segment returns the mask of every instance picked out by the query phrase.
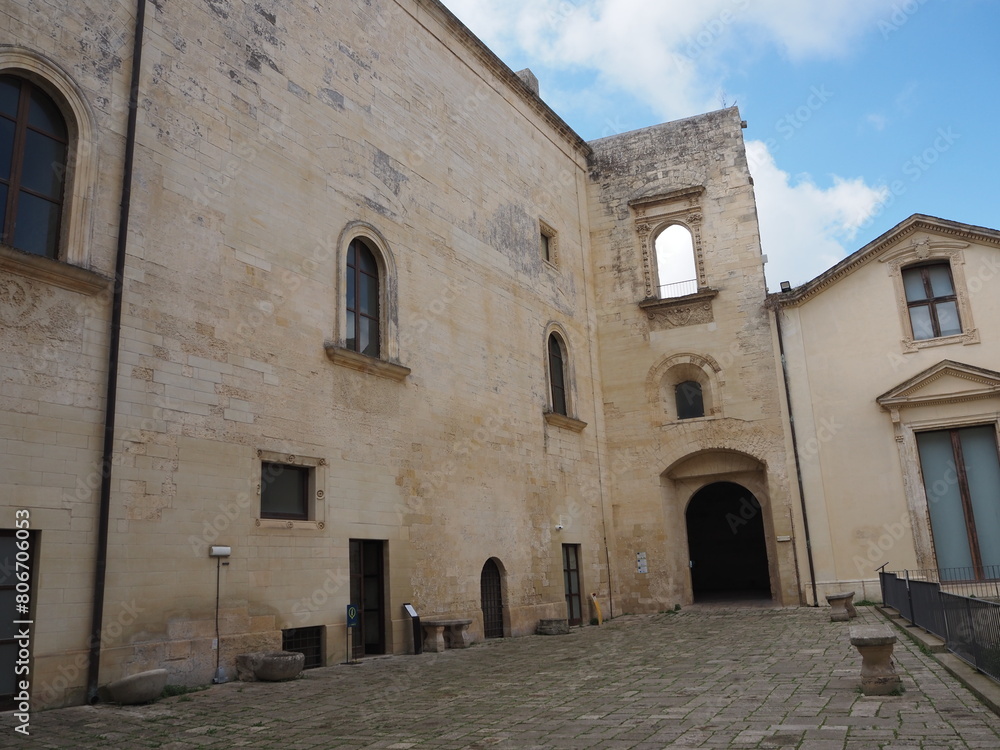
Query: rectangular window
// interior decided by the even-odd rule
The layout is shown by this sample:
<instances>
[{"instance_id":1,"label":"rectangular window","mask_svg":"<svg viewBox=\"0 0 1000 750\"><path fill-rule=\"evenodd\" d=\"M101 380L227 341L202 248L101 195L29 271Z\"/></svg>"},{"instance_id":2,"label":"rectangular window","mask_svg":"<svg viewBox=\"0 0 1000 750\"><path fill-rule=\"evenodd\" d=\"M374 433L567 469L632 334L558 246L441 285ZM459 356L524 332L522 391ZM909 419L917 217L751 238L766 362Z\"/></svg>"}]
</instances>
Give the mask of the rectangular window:
<instances>
[{"instance_id":1,"label":"rectangular window","mask_svg":"<svg viewBox=\"0 0 1000 750\"><path fill-rule=\"evenodd\" d=\"M539 221L539 237L541 257L546 261L553 264L557 264L558 260L556 231L545 222Z\"/></svg>"},{"instance_id":2,"label":"rectangular window","mask_svg":"<svg viewBox=\"0 0 1000 750\"><path fill-rule=\"evenodd\" d=\"M306 520L309 516L310 483L312 468L264 461L261 466L261 517L298 520Z\"/></svg>"},{"instance_id":3,"label":"rectangular window","mask_svg":"<svg viewBox=\"0 0 1000 750\"><path fill-rule=\"evenodd\" d=\"M907 268L902 270L902 277L913 336L913 340L923 340L961 334L962 328L958 311L958 303L949 263L936 263L934 264Z\"/></svg>"},{"instance_id":4,"label":"rectangular window","mask_svg":"<svg viewBox=\"0 0 1000 750\"><path fill-rule=\"evenodd\" d=\"M11 710L15 708L14 698L17 691L15 672L19 649L16 637L17 626L12 623L16 619L32 619L32 611L17 614L18 595L30 594L34 575L34 554L38 541L36 532L0 530L0 612L4 613L0 621L0 710ZM17 545L20 540L22 549ZM22 577L17 575L22 570Z\"/></svg>"},{"instance_id":5,"label":"rectangular window","mask_svg":"<svg viewBox=\"0 0 1000 750\"><path fill-rule=\"evenodd\" d=\"M944 570L941 580L1000 579L1000 458L998 454L995 424L980 426L920 433L916 436L938 567Z\"/></svg>"}]
</instances>

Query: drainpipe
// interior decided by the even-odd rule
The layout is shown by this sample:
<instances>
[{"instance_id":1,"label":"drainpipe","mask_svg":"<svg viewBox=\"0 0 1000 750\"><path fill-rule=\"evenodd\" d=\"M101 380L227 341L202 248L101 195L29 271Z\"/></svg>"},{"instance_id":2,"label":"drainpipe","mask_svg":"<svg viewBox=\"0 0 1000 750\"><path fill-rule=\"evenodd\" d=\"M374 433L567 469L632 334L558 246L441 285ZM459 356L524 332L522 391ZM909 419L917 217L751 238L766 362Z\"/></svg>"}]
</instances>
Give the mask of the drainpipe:
<instances>
[{"instance_id":1,"label":"drainpipe","mask_svg":"<svg viewBox=\"0 0 1000 750\"><path fill-rule=\"evenodd\" d=\"M111 483L113 465L115 421L117 406L117 388L123 291L135 143L141 58L146 0L137 0L129 101L117 243L116 261L111 312L103 449L101 461L101 476L98 533L86 700L93 704L98 698L98 693L109 531Z\"/></svg>"},{"instance_id":2,"label":"drainpipe","mask_svg":"<svg viewBox=\"0 0 1000 750\"><path fill-rule=\"evenodd\" d=\"M792 446L802 513L810 580L814 607L819 607L813 556L811 545L811 538L804 492L804 487L797 443L796 429L792 409L792 404L790 392L790 380L784 348L780 315L781 311L780 304L776 302L773 307L779 346L779 350L785 389L785 396L791 430Z\"/></svg>"}]
</instances>

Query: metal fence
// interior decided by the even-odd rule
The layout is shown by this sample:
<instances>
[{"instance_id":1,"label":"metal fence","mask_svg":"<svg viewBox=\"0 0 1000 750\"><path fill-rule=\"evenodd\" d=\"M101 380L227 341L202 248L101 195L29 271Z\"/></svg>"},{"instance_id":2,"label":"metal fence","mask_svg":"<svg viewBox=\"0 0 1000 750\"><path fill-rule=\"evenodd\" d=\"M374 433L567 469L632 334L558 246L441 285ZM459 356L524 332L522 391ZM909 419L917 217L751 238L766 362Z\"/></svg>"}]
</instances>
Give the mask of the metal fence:
<instances>
[{"instance_id":1,"label":"metal fence","mask_svg":"<svg viewBox=\"0 0 1000 750\"><path fill-rule=\"evenodd\" d=\"M942 638L948 650L994 680L1000 682L1000 602L954 592L950 589L965 587L988 596L996 596L993 592L997 581L963 578L964 573L955 569L936 571L904 571L903 574L879 571L883 603L897 610L904 619Z\"/></svg>"}]
</instances>

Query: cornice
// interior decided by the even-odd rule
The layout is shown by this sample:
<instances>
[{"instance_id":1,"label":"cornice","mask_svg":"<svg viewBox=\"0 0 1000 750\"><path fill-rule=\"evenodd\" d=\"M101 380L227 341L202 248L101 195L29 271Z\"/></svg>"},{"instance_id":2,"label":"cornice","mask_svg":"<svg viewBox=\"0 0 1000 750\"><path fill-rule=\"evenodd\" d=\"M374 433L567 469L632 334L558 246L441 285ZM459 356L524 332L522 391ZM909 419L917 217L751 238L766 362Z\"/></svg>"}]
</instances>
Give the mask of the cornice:
<instances>
[{"instance_id":1,"label":"cornice","mask_svg":"<svg viewBox=\"0 0 1000 750\"><path fill-rule=\"evenodd\" d=\"M883 408L891 411L916 406L959 403L995 397L1000 394L1000 373L950 360L942 361L909 379L876 398L876 402ZM979 386L965 390L941 394L915 395L923 388L945 377L950 376Z\"/></svg>"},{"instance_id":2,"label":"cornice","mask_svg":"<svg viewBox=\"0 0 1000 750\"><path fill-rule=\"evenodd\" d=\"M553 412L548 411L544 413L545 421L549 424L579 433L587 426L587 423L577 419Z\"/></svg>"},{"instance_id":3,"label":"cornice","mask_svg":"<svg viewBox=\"0 0 1000 750\"><path fill-rule=\"evenodd\" d=\"M681 188L661 193L636 198L628 201L629 208L637 209L663 203L674 202L691 197L699 197L705 193L705 187L700 185Z\"/></svg>"},{"instance_id":4,"label":"cornice","mask_svg":"<svg viewBox=\"0 0 1000 750\"><path fill-rule=\"evenodd\" d=\"M402 365L374 358L328 342L323 345L327 356L333 363L350 369L396 381L401 383L411 373L411 369Z\"/></svg>"},{"instance_id":5,"label":"cornice","mask_svg":"<svg viewBox=\"0 0 1000 750\"><path fill-rule=\"evenodd\" d=\"M25 252L0 244L0 271L5 271L80 293L94 296L109 287L111 280L93 271L49 258Z\"/></svg>"},{"instance_id":6,"label":"cornice","mask_svg":"<svg viewBox=\"0 0 1000 750\"><path fill-rule=\"evenodd\" d=\"M488 69L516 93L538 114L562 136L584 157L591 157L592 148L553 110L530 88L484 43L445 6L438 0L414 0L415 4L425 11L445 28Z\"/></svg>"}]
</instances>

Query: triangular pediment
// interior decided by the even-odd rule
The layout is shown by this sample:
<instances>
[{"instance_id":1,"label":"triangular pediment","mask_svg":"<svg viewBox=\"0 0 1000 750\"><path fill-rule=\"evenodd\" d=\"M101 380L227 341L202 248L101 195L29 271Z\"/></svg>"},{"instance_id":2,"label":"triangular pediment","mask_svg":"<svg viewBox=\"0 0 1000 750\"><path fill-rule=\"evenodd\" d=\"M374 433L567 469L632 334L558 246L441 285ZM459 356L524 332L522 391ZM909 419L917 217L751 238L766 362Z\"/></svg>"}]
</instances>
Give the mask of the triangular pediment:
<instances>
[{"instance_id":1,"label":"triangular pediment","mask_svg":"<svg viewBox=\"0 0 1000 750\"><path fill-rule=\"evenodd\" d=\"M943 360L881 395L876 400L883 408L892 409L931 404L952 403L1000 396L1000 372L990 370L950 360Z\"/></svg>"}]
</instances>

